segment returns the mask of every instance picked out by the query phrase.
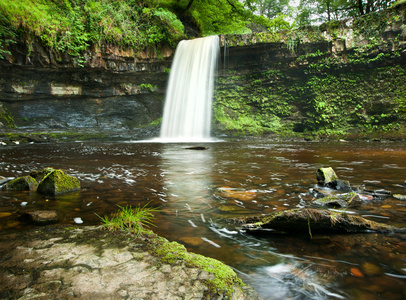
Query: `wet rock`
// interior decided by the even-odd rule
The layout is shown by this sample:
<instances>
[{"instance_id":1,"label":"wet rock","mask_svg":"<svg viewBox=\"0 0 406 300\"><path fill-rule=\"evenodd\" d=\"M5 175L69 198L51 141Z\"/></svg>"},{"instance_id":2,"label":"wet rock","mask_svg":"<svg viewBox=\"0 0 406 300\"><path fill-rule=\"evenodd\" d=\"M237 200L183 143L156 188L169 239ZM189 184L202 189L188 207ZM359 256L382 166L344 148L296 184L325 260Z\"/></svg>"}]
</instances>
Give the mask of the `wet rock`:
<instances>
[{"instance_id":1,"label":"wet rock","mask_svg":"<svg viewBox=\"0 0 406 300\"><path fill-rule=\"evenodd\" d=\"M334 168L328 167L326 168L321 168L317 170L316 175L318 183L322 185L325 185L333 181L338 179L338 177L333 169Z\"/></svg>"},{"instance_id":2,"label":"wet rock","mask_svg":"<svg viewBox=\"0 0 406 300\"><path fill-rule=\"evenodd\" d=\"M49 195L56 195L64 193L69 192L80 190L80 180L72 176L66 174L61 170L53 170L49 174L45 176L38 186L37 191L42 194Z\"/></svg>"},{"instance_id":3,"label":"wet rock","mask_svg":"<svg viewBox=\"0 0 406 300\"><path fill-rule=\"evenodd\" d=\"M293 234L331 233L376 232L405 232L406 229L397 228L384 224L368 220L362 217L343 212L339 212L322 209L293 209L262 216L233 219L235 223L241 224L241 229L251 233L268 233L283 232Z\"/></svg>"},{"instance_id":4,"label":"wet rock","mask_svg":"<svg viewBox=\"0 0 406 300\"><path fill-rule=\"evenodd\" d=\"M351 188L350 183L351 182L339 179L338 179L330 181L326 184L327 186L336 190L342 191L343 192L347 192L351 191Z\"/></svg>"},{"instance_id":5,"label":"wet rock","mask_svg":"<svg viewBox=\"0 0 406 300\"><path fill-rule=\"evenodd\" d=\"M394 194L393 196L395 199L402 200L406 200L406 195L398 194Z\"/></svg>"},{"instance_id":6,"label":"wet rock","mask_svg":"<svg viewBox=\"0 0 406 300\"><path fill-rule=\"evenodd\" d=\"M12 180L8 182L3 186L3 190L14 191L34 191L36 190L38 186L38 182L32 177L28 175L26 176L20 177Z\"/></svg>"},{"instance_id":7,"label":"wet rock","mask_svg":"<svg viewBox=\"0 0 406 300\"><path fill-rule=\"evenodd\" d=\"M222 197L236 199L242 201L254 200L257 195L255 190L243 190L232 188L224 187L222 187L218 189L218 195Z\"/></svg>"},{"instance_id":8,"label":"wet rock","mask_svg":"<svg viewBox=\"0 0 406 300\"><path fill-rule=\"evenodd\" d=\"M318 199L313 201L313 203L327 207L342 208L353 206L357 206L363 203L362 202L362 201L358 194L354 192L350 192L352 193L341 194L333 196L325 197Z\"/></svg>"},{"instance_id":9,"label":"wet rock","mask_svg":"<svg viewBox=\"0 0 406 300\"><path fill-rule=\"evenodd\" d=\"M52 210L38 210L34 211L26 212L25 215L30 221L37 224L42 224L42 225L59 222L58 221L58 215L56 211Z\"/></svg>"}]
</instances>

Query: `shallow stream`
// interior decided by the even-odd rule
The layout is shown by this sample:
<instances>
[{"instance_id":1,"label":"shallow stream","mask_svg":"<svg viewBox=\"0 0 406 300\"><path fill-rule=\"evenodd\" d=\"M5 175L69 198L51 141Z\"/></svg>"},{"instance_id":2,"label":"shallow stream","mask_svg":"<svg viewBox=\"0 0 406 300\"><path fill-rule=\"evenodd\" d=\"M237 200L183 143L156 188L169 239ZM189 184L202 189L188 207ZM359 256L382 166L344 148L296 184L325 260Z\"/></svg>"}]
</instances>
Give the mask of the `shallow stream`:
<instances>
[{"instance_id":1,"label":"shallow stream","mask_svg":"<svg viewBox=\"0 0 406 300\"><path fill-rule=\"evenodd\" d=\"M74 218L81 218L84 225L100 224L100 219L94 214L103 215L115 212L118 206L150 205L161 209L156 215L154 231L167 238L182 243L191 251L219 259L233 268L244 281L254 286L263 299L406 299L406 240L404 235L396 234L392 235L372 233L322 236L293 236L275 235L267 237L256 237L237 231L230 218L260 214L300 207L311 207L313 197L309 191L316 186L316 170L321 167L332 166L340 179L349 180L354 187L362 185L373 190L384 189L395 194L406 194L406 146L400 143L356 142L293 142L235 141L202 144L210 148L201 151L185 149L190 144L172 144L128 142L84 142L53 144L33 144L0 146L0 175L7 177L27 175L30 170L40 170L47 166L65 170L82 181L82 191L49 198L30 192L12 192L0 191L0 229L28 229L28 224L17 217L23 212L35 209L54 209L59 212L62 224L75 224ZM362 206L346 210L375 221L406 228L406 202L390 197L378 200L365 200Z\"/></svg>"}]
</instances>

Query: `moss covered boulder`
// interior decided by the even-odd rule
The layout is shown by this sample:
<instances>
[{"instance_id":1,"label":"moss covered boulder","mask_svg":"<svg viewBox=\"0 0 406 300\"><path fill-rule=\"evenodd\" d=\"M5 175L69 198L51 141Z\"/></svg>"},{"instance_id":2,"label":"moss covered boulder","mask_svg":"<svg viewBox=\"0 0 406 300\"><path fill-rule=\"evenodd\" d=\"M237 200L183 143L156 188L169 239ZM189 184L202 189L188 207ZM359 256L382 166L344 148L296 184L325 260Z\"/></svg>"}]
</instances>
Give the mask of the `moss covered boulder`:
<instances>
[{"instance_id":1,"label":"moss covered boulder","mask_svg":"<svg viewBox=\"0 0 406 300\"><path fill-rule=\"evenodd\" d=\"M61 170L53 170L44 177L38 186L37 192L42 194L49 195L56 195L64 193L69 192L80 190L80 180L72 176L66 174Z\"/></svg>"},{"instance_id":2,"label":"moss covered boulder","mask_svg":"<svg viewBox=\"0 0 406 300\"><path fill-rule=\"evenodd\" d=\"M293 209L266 215L256 217L242 218L234 220L241 225L241 229L251 233L276 233L303 234L322 233L350 233L373 232L400 232L404 233L406 229L402 228L397 228L384 224L372 221L356 215L324 209Z\"/></svg>"},{"instance_id":3,"label":"moss covered boulder","mask_svg":"<svg viewBox=\"0 0 406 300\"><path fill-rule=\"evenodd\" d=\"M338 177L333 169L334 168L328 167L326 168L321 168L317 170L316 175L318 183L322 185L325 185L338 179Z\"/></svg>"},{"instance_id":4,"label":"moss covered boulder","mask_svg":"<svg viewBox=\"0 0 406 300\"><path fill-rule=\"evenodd\" d=\"M26 176L20 177L12 180L3 186L3 190L16 191L34 191L36 190L38 186L38 182L32 177L28 175Z\"/></svg>"}]
</instances>

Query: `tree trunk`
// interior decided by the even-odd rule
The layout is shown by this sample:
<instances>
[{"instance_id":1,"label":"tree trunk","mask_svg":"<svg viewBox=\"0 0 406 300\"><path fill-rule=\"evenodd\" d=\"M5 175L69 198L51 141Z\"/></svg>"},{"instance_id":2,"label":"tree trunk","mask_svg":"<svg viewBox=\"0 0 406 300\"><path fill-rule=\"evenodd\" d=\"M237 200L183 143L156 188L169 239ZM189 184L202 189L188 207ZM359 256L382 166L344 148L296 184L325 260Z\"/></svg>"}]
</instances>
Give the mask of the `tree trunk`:
<instances>
[{"instance_id":1,"label":"tree trunk","mask_svg":"<svg viewBox=\"0 0 406 300\"><path fill-rule=\"evenodd\" d=\"M186 11L190 9L194 1L195 0L190 0L186 8Z\"/></svg>"},{"instance_id":2,"label":"tree trunk","mask_svg":"<svg viewBox=\"0 0 406 300\"><path fill-rule=\"evenodd\" d=\"M362 0L358 0L358 7L360 14L360 15L364 15L363 4L362 5Z\"/></svg>"}]
</instances>

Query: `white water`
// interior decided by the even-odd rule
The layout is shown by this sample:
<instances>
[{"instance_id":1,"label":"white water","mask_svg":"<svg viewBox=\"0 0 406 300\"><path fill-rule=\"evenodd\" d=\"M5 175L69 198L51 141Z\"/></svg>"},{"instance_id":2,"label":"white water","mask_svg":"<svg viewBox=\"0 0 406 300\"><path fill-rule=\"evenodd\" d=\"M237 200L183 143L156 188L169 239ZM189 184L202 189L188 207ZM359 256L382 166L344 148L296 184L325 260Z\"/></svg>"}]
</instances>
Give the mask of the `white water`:
<instances>
[{"instance_id":1,"label":"white water","mask_svg":"<svg viewBox=\"0 0 406 300\"><path fill-rule=\"evenodd\" d=\"M211 36L203 38L199 38L187 41L181 41L177 47L171 69L166 96L160 136L161 141L192 142L205 141L210 140L212 102L214 80L214 75L216 68L217 60L219 53L219 40L218 36Z\"/></svg>"}]
</instances>

